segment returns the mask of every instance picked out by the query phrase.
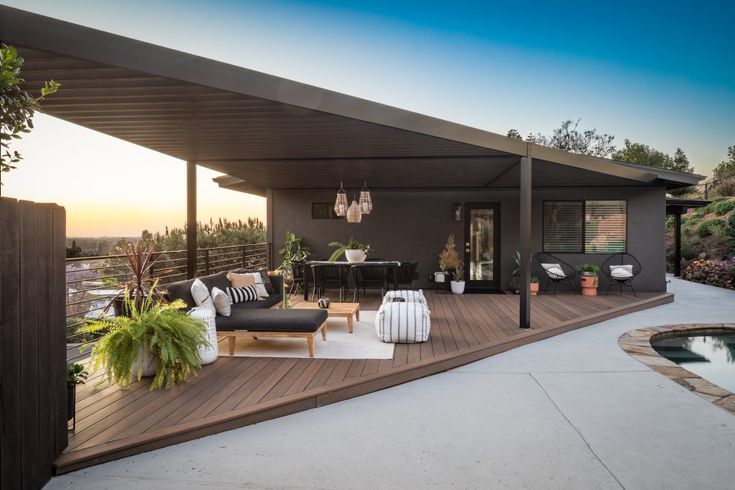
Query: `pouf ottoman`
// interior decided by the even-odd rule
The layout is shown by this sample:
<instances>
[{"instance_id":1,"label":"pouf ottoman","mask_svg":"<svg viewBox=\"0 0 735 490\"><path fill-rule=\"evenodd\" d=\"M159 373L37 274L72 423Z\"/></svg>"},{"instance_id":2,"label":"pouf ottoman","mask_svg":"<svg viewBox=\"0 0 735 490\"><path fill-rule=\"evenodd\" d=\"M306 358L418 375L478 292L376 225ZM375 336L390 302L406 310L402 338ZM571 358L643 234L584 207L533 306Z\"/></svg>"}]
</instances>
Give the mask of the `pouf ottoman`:
<instances>
[{"instance_id":1,"label":"pouf ottoman","mask_svg":"<svg viewBox=\"0 0 735 490\"><path fill-rule=\"evenodd\" d=\"M414 291L416 290L396 290L386 292L383 299L383 304L387 303L394 302L394 298L401 298L408 302L422 303L426 306L427 302L422 290Z\"/></svg>"},{"instance_id":2,"label":"pouf ottoman","mask_svg":"<svg viewBox=\"0 0 735 490\"><path fill-rule=\"evenodd\" d=\"M381 341L393 343L416 343L428 341L431 326L430 311L424 303L416 302L388 302L381 305L375 317L375 324L376 332Z\"/></svg>"}]
</instances>

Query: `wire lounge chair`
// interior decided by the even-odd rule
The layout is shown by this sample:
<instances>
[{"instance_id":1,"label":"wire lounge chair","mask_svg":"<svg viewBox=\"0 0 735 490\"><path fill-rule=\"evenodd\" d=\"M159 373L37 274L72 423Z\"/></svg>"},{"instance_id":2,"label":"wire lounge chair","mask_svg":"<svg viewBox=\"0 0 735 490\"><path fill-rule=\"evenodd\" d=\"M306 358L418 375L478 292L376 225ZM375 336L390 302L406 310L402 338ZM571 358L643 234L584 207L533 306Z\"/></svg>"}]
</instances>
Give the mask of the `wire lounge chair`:
<instances>
[{"instance_id":1,"label":"wire lounge chair","mask_svg":"<svg viewBox=\"0 0 735 490\"><path fill-rule=\"evenodd\" d=\"M620 293L622 296L624 287L628 287L632 290L634 297L638 297L632 284L635 279L642 271L642 266L638 260L631 254L624 252L620 252L609 257L603 264L601 268L603 274L608 278L608 285L606 295L609 294L610 289L615 285L619 287Z\"/></svg>"},{"instance_id":2,"label":"wire lounge chair","mask_svg":"<svg viewBox=\"0 0 735 490\"><path fill-rule=\"evenodd\" d=\"M557 290L560 285L567 284L572 292L576 292L575 284L576 286L577 273L574 267L557 257L551 254L543 252L536 253L535 259L544 273L546 280L544 291L546 293L551 289L555 295Z\"/></svg>"}]
</instances>

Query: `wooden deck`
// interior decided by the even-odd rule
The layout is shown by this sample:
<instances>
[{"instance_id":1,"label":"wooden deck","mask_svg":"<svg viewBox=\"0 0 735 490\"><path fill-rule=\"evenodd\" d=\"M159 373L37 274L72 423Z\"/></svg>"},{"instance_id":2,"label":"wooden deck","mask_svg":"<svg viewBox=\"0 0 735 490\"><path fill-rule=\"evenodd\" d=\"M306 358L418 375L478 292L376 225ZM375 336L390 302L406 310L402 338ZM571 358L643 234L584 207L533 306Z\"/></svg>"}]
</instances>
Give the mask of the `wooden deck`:
<instances>
[{"instance_id":1,"label":"wooden deck","mask_svg":"<svg viewBox=\"0 0 735 490\"><path fill-rule=\"evenodd\" d=\"M517 328L518 297L511 295L461 295L427 293L432 316L431 341L421 344L397 344L392 360L289 359L285 358L221 358L213 364L205 367L187 383L163 392L148 392L149 380L134 384L124 390L106 385L96 386L97 378L79 387L77 399L77 429L69 438L69 446L54 464L57 474L193 439L347 399L436 373L529 343L601 321L673 301L673 294L643 293L637 298L614 295L589 298L567 294L537 296L532 299L532 329L524 330ZM361 300L361 310L376 310L379 304L379 297L373 296Z\"/></svg>"}]
</instances>

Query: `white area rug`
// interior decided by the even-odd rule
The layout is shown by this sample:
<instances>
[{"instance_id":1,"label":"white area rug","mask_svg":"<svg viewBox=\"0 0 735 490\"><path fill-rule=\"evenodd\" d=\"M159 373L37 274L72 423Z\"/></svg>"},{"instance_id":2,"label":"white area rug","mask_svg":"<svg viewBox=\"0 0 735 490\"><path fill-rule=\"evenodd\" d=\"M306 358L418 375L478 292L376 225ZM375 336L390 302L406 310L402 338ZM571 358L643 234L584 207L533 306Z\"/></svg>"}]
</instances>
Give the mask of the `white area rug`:
<instances>
[{"instance_id":1,"label":"white area rug","mask_svg":"<svg viewBox=\"0 0 735 490\"><path fill-rule=\"evenodd\" d=\"M315 358L326 359L393 359L394 344L380 341L375 331L374 322L376 311L360 311L360 322L354 322L352 335L348 331L346 318L329 318L328 323L327 340L323 341L319 333L315 340ZM263 338L256 340L245 338L238 338L236 345L234 357L264 357L309 358L306 339L274 338ZM219 350L220 356L228 356L227 341L220 343Z\"/></svg>"}]
</instances>

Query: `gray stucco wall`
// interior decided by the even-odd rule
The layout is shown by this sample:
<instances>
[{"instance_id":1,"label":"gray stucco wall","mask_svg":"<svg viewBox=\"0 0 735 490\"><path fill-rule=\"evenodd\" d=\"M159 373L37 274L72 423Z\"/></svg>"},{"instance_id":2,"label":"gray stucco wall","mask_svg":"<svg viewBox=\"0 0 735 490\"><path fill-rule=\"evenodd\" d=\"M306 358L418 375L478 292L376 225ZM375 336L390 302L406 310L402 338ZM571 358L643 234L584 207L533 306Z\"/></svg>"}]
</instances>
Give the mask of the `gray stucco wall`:
<instances>
[{"instance_id":1,"label":"gray stucco wall","mask_svg":"<svg viewBox=\"0 0 735 490\"><path fill-rule=\"evenodd\" d=\"M437 269L437 257L450 233L455 233L459 247L463 244L464 224L453 220L453 203L480 202L498 202L501 207L501 287L507 288L514 268L513 253L518 247L518 191L513 189L492 190L484 191L372 191L375 209L358 224L350 224L343 220L311 220L311 202L333 202L336 192L275 190L269 193L268 217L269 233L275 251L281 247L286 229L304 237L315 259L327 258L333 250L326 245L331 241L346 241L352 236L362 242L371 244L374 257L419 262L419 287L428 287L427 276ZM665 291L665 191L663 187L608 187L600 188L534 189L533 210L533 252L541 249L542 204L544 200L597 199L625 199L628 203L628 251L637 257L643 266L643 274L636 281L636 289L643 291ZM562 254L561 258L573 265L585 262L601 264L608 255Z\"/></svg>"}]
</instances>

